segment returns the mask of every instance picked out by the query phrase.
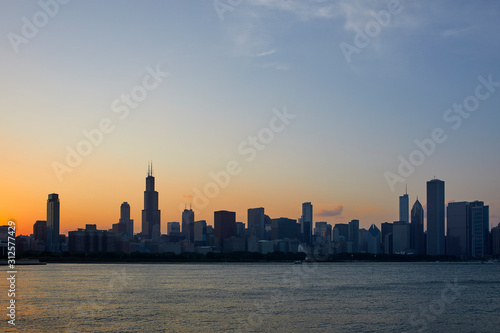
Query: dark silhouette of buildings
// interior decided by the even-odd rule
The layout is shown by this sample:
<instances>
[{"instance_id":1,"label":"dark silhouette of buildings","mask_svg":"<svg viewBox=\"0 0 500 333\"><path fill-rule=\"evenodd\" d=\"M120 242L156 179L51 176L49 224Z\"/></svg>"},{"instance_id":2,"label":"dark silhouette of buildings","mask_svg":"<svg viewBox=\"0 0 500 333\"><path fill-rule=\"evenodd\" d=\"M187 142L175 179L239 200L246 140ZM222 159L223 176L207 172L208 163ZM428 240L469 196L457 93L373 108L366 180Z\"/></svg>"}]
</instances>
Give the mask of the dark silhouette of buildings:
<instances>
[{"instance_id":1,"label":"dark silhouette of buildings","mask_svg":"<svg viewBox=\"0 0 500 333\"><path fill-rule=\"evenodd\" d=\"M219 247L222 247L224 239L231 237L236 236L236 213L234 212L226 211L218 211L214 212L214 232Z\"/></svg>"},{"instance_id":2,"label":"dark silhouette of buildings","mask_svg":"<svg viewBox=\"0 0 500 333\"><path fill-rule=\"evenodd\" d=\"M47 221L41 220L37 220L33 226L33 230L34 240L37 241L41 241L45 242L47 238Z\"/></svg>"},{"instance_id":3,"label":"dark silhouette of buildings","mask_svg":"<svg viewBox=\"0 0 500 333\"><path fill-rule=\"evenodd\" d=\"M472 253L471 248L472 243L471 242L471 217L470 202L450 202L447 207L447 226L446 249L447 255L451 255L463 257L471 256Z\"/></svg>"},{"instance_id":4,"label":"dark silhouette of buildings","mask_svg":"<svg viewBox=\"0 0 500 333\"><path fill-rule=\"evenodd\" d=\"M160 211L158 208L158 193L155 189L155 179L153 175L153 168L151 163L148 167L148 175L146 179L146 189L144 192L144 209L142 212L142 236L147 239L151 239L155 241L159 241L161 234L160 215Z\"/></svg>"},{"instance_id":5,"label":"dark silhouette of buildings","mask_svg":"<svg viewBox=\"0 0 500 333\"><path fill-rule=\"evenodd\" d=\"M409 197L407 193L405 193L405 194L399 197L399 215L400 213L399 221L403 221L407 223L409 223Z\"/></svg>"},{"instance_id":6,"label":"dark silhouette of buildings","mask_svg":"<svg viewBox=\"0 0 500 333\"><path fill-rule=\"evenodd\" d=\"M185 239L191 244L195 243L194 242L194 212L192 209L185 209L182 213L182 233L185 237Z\"/></svg>"},{"instance_id":7,"label":"dark silhouette of buildings","mask_svg":"<svg viewBox=\"0 0 500 333\"><path fill-rule=\"evenodd\" d=\"M489 255L489 206L485 206L483 201L475 201L470 203L471 209L471 215L472 255L474 257L484 257Z\"/></svg>"},{"instance_id":8,"label":"dark silhouette of buildings","mask_svg":"<svg viewBox=\"0 0 500 333\"><path fill-rule=\"evenodd\" d=\"M426 253L429 255L445 255L445 185L444 181L434 179L427 182L427 249Z\"/></svg>"},{"instance_id":9,"label":"dark silhouette of buildings","mask_svg":"<svg viewBox=\"0 0 500 333\"><path fill-rule=\"evenodd\" d=\"M500 224L499 222L498 226L491 228L492 247L492 254L495 256L500 256Z\"/></svg>"},{"instance_id":10,"label":"dark silhouette of buildings","mask_svg":"<svg viewBox=\"0 0 500 333\"><path fill-rule=\"evenodd\" d=\"M59 239L60 213L60 204L58 194L53 193L48 195L47 208L47 236L46 247L47 251L54 252L60 252Z\"/></svg>"},{"instance_id":11,"label":"dark silhouette of buildings","mask_svg":"<svg viewBox=\"0 0 500 333\"><path fill-rule=\"evenodd\" d=\"M411 233L410 246L414 251L415 254L421 255L425 254L424 237L424 210L421 204L417 198L412 208L411 213Z\"/></svg>"},{"instance_id":12,"label":"dark silhouette of buildings","mask_svg":"<svg viewBox=\"0 0 500 333\"><path fill-rule=\"evenodd\" d=\"M281 217L282 218L272 219L271 225L272 229L271 234L272 234L271 238L272 240L281 239L299 239L299 226L295 220L287 218Z\"/></svg>"},{"instance_id":13,"label":"dark silhouette of buildings","mask_svg":"<svg viewBox=\"0 0 500 333\"><path fill-rule=\"evenodd\" d=\"M96 224L86 224L85 229L80 228L76 231L71 231L67 234L69 238L68 249L71 252L83 252L87 253L102 252L113 252L117 251L116 244L116 234L105 230L97 230ZM120 252L128 252L126 249L120 248Z\"/></svg>"},{"instance_id":14,"label":"dark silhouette of buildings","mask_svg":"<svg viewBox=\"0 0 500 333\"><path fill-rule=\"evenodd\" d=\"M127 236L128 237L133 237L133 219L130 219L130 206L127 202L123 202L121 205L120 210L120 218L118 223L117 224L113 224L112 229L113 232L117 234L122 234Z\"/></svg>"},{"instance_id":15,"label":"dark silhouette of buildings","mask_svg":"<svg viewBox=\"0 0 500 333\"><path fill-rule=\"evenodd\" d=\"M255 236L258 240L262 240L266 239L265 232L265 217L264 208L260 207L261 208L252 208L248 209L247 214L247 226L249 230L250 236Z\"/></svg>"},{"instance_id":16,"label":"dark silhouette of buildings","mask_svg":"<svg viewBox=\"0 0 500 333\"><path fill-rule=\"evenodd\" d=\"M300 220L302 239L303 242L309 245L312 243L312 239L313 213L313 206L310 202L306 202L302 204L302 216Z\"/></svg>"},{"instance_id":17,"label":"dark silhouette of buildings","mask_svg":"<svg viewBox=\"0 0 500 333\"><path fill-rule=\"evenodd\" d=\"M353 253L357 253L359 250L359 220L351 220L348 225L348 252Z\"/></svg>"}]
</instances>

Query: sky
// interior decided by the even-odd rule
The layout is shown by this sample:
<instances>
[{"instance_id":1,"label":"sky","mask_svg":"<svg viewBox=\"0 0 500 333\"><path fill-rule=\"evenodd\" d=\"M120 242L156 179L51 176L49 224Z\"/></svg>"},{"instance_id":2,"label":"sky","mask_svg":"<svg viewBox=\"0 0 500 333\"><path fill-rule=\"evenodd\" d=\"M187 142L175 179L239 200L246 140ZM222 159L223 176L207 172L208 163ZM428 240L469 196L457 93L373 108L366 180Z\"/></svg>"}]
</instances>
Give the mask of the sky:
<instances>
[{"instance_id":1,"label":"sky","mask_svg":"<svg viewBox=\"0 0 500 333\"><path fill-rule=\"evenodd\" d=\"M500 3L496 1L360 1L296 0L100 1L62 0L20 1L0 1L0 151L1 155L0 224L15 220L18 234L30 234L35 220L45 220L48 193L59 193L61 208L61 234L93 223L103 230L118 222L121 202L130 203L135 232L139 232L148 164L152 160L160 204L162 233L166 233L166 222L181 220L181 209L192 204L196 220L204 219L212 226L214 210L235 210L237 221L247 222L247 208L262 207L271 218L300 218L302 202L313 202L314 220L336 224L359 218L361 227L399 220L398 199L407 186L411 207L417 198L425 205L427 181L435 177L445 181L445 201L483 201L490 206L490 226L500 223L500 156L498 152L500 113Z\"/></svg>"}]
</instances>

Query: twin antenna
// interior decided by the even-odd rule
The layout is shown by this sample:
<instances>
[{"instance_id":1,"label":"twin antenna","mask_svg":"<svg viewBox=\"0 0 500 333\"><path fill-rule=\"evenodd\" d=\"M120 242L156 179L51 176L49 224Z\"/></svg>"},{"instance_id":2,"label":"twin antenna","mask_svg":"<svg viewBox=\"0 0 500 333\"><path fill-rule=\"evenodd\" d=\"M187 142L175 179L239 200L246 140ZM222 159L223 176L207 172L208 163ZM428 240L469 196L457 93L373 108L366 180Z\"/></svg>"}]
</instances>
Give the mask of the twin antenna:
<instances>
[{"instance_id":1,"label":"twin antenna","mask_svg":"<svg viewBox=\"0 0 500 333\"><path fill-rule=\"evenodd\" d=\"M148 176L153 176L153 165L151 160L148 164Z\"/></svg>"}]
</instances>

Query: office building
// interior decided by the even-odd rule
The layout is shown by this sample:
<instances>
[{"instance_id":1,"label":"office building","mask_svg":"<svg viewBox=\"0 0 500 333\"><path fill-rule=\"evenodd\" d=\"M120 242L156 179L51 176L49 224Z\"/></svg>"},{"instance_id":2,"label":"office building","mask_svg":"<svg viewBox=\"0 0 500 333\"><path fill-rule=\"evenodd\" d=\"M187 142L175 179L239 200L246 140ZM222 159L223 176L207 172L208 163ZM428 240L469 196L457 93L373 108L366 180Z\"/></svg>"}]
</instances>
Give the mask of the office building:
<instances>
[{"instance_id":1,"label":"office building","mask_svg":"<svg viewBox=\"0 0 500 333\"><path fill-rule=\"evenodd\" d=\"M447 207L447 225L446 248L446 254L452 256L467 257L471 255L471 238L472 234L471 223L471 219L470 202L450 202Z\"/></svg>"},{"instance_id":2,"label":"office building","mask_svg":"<svg viewBox=\"0 0 500 333\"><path fill-rule=\"evenodd\" d=\"M121 234L126 236L130 238L133 237L133 219L130 219L130 206L127 202L123 202L120 207L120 216L119 221L117 224L113 224L112 227L112 231L117 234Z\"/></svg>"},{"instance_id":3,"label":"office building","mask_svg":"<svg viewBox=\"0 0 500 333\"><path fill-rule=\"evenodd\" d=\"M153 175L153 168L151 163L148 167L148 174L146 180L146 189L144 192L144 210L142 210L142 236L147 239L151 239L155 241L159 241L161 233L160 215L160 211L158 208L158 193L155 189L155 179Z\"/></svg>"},{"instance_id":4,"label":"office building","mask_svg":"<svg viewBox=\"0 0 500 333\"><path fill-rule=\"evenodd\" d=\"M59 240L60 218L60 204L58 194L53 193L48 195L47 208L47 234L46 247L47 251L52 252L59 252L60 250Z\"/></svg>"},{"instance_id":5,"label":"office building","mask_svg":"<svg viewBox=\"0 0 500 333\"><path fill-rule=\"evenodd\" d=\"M483 201L475 201L470 203L471 211L471 224L472 246L471 248L473 257L480 258L489 255L489 206L485 206Z\"/></svg>"},{"instance_id":6,"label":"office building","mask_svg":"<svg viewBox=\"0 0 500 333\"><path fill-rule=\"evenodd\" d=\"M434 179L427 182L427 255L445 255L445 182L437 179Z\"/></svg>"},{"instance_id":7,"label":"office building","mask_svg":"<svg viewBox=\"0 0 500 333\"><path fill-rule=\"evenodd\" d=\"M45 242L47 238L47 222L42 220L37 220L33 226L33 236L35 241L41 241Z\"/></svg>"},{"instance_id":8,"label":"office building","mask_svg":"<svg viewBox=\"0 0 500 333\"><path fill-rule=\"evenodd\" d=\"M381 224L381 240L384 254L392 254L393 252L393 224L388 222L385 222Z\"/></svg>"},{"instance_id":9,"label":"office building","mask_svg":"<svg viewBox=\"0 0 500 333\"><path fill-rule=\"evenodd\" d=\"M368 230L367 249L367 253L377 254L381 253L381 232L379 228L374 224L372 224Z\"/></svg>"},{"instance_id":10,"label":"office building","mask_svg":"<svg viewBox=\"0 0 500 333\"><path fill-rule=\"evenodd\" d=\"M402 254L408 254L413 252L410 246L410 224L404 221L397 221L393 223L392 242L392 249L393 253Z\"/></svg>"},{"instance_id":11,"label":"office building","mask_svg":"<svg viewBox=\"0 0 500 333\"><path fill-rule=\"evenodd\" d=\"M205 246L207 243L207 225L205 220L201 220L199 221L195 221L194 224L194 245L197 246Z\"/></svg>"},{"instance_id":12,"label":"office building","mask_svg":"<svg viewBox=\"0 0 500 333\"><path fill-rule=\"evenodd\" d=\"M421 204L417 197L417 199L412 208L411 213L411 227L410 225L411 231L410 248L413 249L415 254L422 255L426 253L424 238L425 237L424 232L424 210Z\"/></svg>"},{"instance_id":13,"label":"office building","mask_svg":"<svg viewBox=\"0 0 500 333\"><path fill-rule=\"evenodd\" d=\"M107 230L98 230L96 224L86 224L86 229L80 228L76 231L70 231L68 234L68 250L71 252L83 252L87 253L104 252L117 252L116 241L116 234L112 232L108 232ZM126 250L121 252L127 252Z\"/></svg>"},{"instance_id":14,"label":"office building","mask_svg":"<svg viewBox=\"0 0 500 333\"><path fill-rule=\"evenodd\" d=\"M185 238L189 243L193 244L194 242L194 212L191 208L189 209L185 209L182 213L182 233L185 237Z\"/></svg>"},{"instance_id":15,"label":"office building","mask_svg":"<svg viewBox=\"0 0 500 333\"><path fill-rule=\"evenodd\" d=\"M231 237L236 236L236 213L234 212L226 211L218 211L214 212L214 234L217 239L217 243L219 247L222 247L224 239Z\"/></svg>"},{"instance_id":16,"label":"office building","mask_svg":"<svg viewBox=\"0 0 500 333\"><path fill-rule=\"evenodd\" d=\"M399 197L399 220L404 222L409 223L409 197L407 193L405 193L405 194Z\"/></svg>"},{"instance_id":17,"label":"office building","mask_svg":"<svg viewBox=\"0 0 500 333\"><path fill-rule=\"evenodd\" d=\"M500 256L500 224L499 222L498 226L491 228L492 247L492 255L495 256Z\"/></svg>"},{"instance_id":18,"label":"office building","mask_svg":"<svg viewBox=\"0 0 500 333\"><path fill-rule=\"evenodd\" d=\"M306 202L302 204L302 209L301 226L302 242L306 243L307 244L311 244L312 237L313 215L313 206L310 202Z\"/></svg>"},{"instance_id":19,"label":"office building","mask_svg":"<svg viewBox=\"0 0 500 333\"><path fill-rule=\"evenodd\" d=\"M265 219L264 208L260 207L261 208L252 208L248 209L247 214L247 228L248 226L250 236L255 236L258 240L262 240L266 239L265 232Z\"/></svg>"},{"instance_id":20,"label":"office building","mask_svg":"<svg viewBox=\"0 0 500 333\"><path fill-rule=\"evenodd\" d=\"M351 220L348 225L348 252L351 253L355 253L359 252L359 220Z\"/></svg>"}]
</instances>

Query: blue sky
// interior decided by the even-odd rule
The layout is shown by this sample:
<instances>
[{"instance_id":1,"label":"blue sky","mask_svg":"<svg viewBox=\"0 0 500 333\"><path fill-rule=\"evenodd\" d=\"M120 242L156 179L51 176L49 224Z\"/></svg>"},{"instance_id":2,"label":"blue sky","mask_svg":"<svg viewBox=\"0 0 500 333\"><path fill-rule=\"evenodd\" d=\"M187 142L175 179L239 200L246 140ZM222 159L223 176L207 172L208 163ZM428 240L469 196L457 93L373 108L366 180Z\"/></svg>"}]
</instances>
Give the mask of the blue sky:
<instances>
[{"instance_id":1,"label":"blue sky","mask_svg":"<svg viewBox=\"0 0 500 333\"><path fill-rule=\"evenodd\" d=\"M355 46L356 29L364 30L381 10L387 11L390 1L300 1L244 0L234 6L223 0L217 2L227 5L222 21L212 1L73 1L59 6L58 12L15 52L8 34L22 36L23 16L33 23L33 16L43 8L35 1L1 1L0 6L0 64L1 80L0 123L3 172L12 182L21 180L28 199L42 202L32 210L42 215L46 193L59 192L74 201L89 205L103 190L107 197L97 213L79 219L77 203L69 215L81 225L87 219L106 226L111 224L122 200L132 202L132 216L139 222L145 170L149 160L154 160L163 222L179 220L178 205L186 202L195 188L201 188L210 181L209 172L223 169L229 160L239 160L243 169L197 216L211 222L214 209L236 210L238 220L246 221L246 208L264 206L271 217L299 218L301 202L312 201L316 212L344 207L342 214L326 219L333 224L359 218L362 227L398 219L397 202L407 183L411 205L417 197L425 204L425 182L435 177L446 181L446 200L484 200L490 207L492 226L500 222L499 123L500 86L455 130L442 119L445 111L474 93L480 76L500 83L500 4L495 1L400 1L397 12L348 63L339 45L344 42ZM84 138L80 131L97 127L101 118L110 117L117 127L70 173L60 182L51 167L54 161L64 162L67 145L74 147ZM414 141L429 138L435 128L443 128L448 138L403 182L396 183L393 193L383 174L388 171L397 174L398 156L408 157L416 148ZM112 102L141 83L149 67L170 73L124 121L111 111ZM268 125L275 108L297 116L249 163L238 153L237 146ZM9 195L7 187L2 190L3 211L25 197ZM130 183L124 192L112 193L116 183Z\"/></svg>"}]
</instances>

